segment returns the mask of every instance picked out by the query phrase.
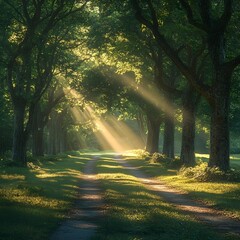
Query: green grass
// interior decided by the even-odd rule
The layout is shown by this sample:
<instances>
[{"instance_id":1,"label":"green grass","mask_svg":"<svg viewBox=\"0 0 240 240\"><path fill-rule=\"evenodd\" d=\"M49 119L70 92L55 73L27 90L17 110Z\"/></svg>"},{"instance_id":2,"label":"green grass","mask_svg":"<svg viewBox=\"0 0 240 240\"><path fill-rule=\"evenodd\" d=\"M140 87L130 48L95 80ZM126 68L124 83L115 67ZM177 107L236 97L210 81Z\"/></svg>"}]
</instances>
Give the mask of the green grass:
<instances>
[{"instance_id":1,"label":"green grass","mask_svg":"<svg viewBox=\"0 0 240 240\"><path fill-rule=\"evenodd\" d=\"M232 154L230 157L230 166L234 168L240 168L240 154ZM209 154L203 154L197 153L195 154L196 158L196 159L204 161L208 161L209 157Z\"/></svg>"},{"instance_id":2,"label":"green grass","mask_svg":"<svg viewBox=\"0 0 240 240\"><path fill-rule=\"evenodd\" d=\"M36 162L29 164L29 168L0 167L0 240L28 239L35 240L46 240L65 217L75 198L83 167L87 161L97 155L100 159L97 167L103 190L105 190L106 214L100 222L100 228L94 240L138 240L142 239L151 240L183 240L214 239L223 240L238 239L233 236L227 236L219 235L196 221L192 218L183 214L171 205L165 202L152 192L145 189L141 183L118 164L115 154L104 152L98 153L84 152L73 152L68 155L40 159ZM208 202L214 206L225 209L229 215L240 216L239 195L239 184L231 183L201 183L176 175L176 170L168 170L157 164L151 164L135 156L127 156L128 161L150 175L160 179L172 186L188 192L194 197Z\"/></svg>"},{"instance_id":3,"label":"green grass","mask_svg":"<svg viewBox=\"0 0 240 240\"><path fill-rule=\"evenodd\" d=\"M99 173L98 177L105 192L104 198L107 206L106 209L106 216L101 220L98 232L94 239L99 240L159 240L157 239L166 240L185 240L230 239L237 239L236 237L219 235L215 232L209 229L192 218L179 211L171 205L163 201L161 198L150 191L145 189L144 185L139 182L135 177L131 176L127 170L123 169L121 165L118 164L117 160L113 160L110 155L106 156L102 155L99 160L97 168ZM131 163L137 164L138 163L142 165L143 161L139 159L131 159ZM142 170L149 170L145 164Z\"/></svg>"},{"instance_id":4,"label":"green grass","mask_svg":"<svg viewBox=\"0 0 240 240\"><path fill-rule=\"evenodd\" d=\"M67 211L70 207L75 198L82 169L85 163L89 159L89 155L82 155L80 158L78 153L72 156L60 156L48 159L44 158L35 163L29 164L29 168L5 167L0 167L0 240L26 240L24 239L38 240L48 239L49 234L56 228L58 223L63 219Z\"/></svg>"},{"instance_id":5,"label":"green grass","mask_svg":"<svg viewBox=\"0 0 240 240\"><path fill-rule=\"evenodd\" d=\"M217 209L223 210L226 215L239 219L240 219L240 183L234 182L200 182L195 179L186 177L179 175L176 169L169 169L165 168L162 164L150 164L149 161L141 159L140 157L133 156L128 156L126 157L131 164L138 167L149 175L163 181L168 185L185 192L189 194L192 198L200 200ZM238 159L234 161L239 161Z\"/></svg>"}]
</instances>

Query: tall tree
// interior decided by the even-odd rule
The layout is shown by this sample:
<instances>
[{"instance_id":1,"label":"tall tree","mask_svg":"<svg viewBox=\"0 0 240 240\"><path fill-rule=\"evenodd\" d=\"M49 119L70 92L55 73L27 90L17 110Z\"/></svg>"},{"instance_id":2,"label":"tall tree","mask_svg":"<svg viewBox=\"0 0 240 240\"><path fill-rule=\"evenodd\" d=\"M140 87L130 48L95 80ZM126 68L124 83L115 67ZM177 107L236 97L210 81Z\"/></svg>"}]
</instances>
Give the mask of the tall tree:
<instances>
[{"instance_id":1,"label":"tall tree","mask_svg":"<svg viewBox=\"0 0 240 240\"><path fill-rule=\"evenodd\" d=\"M193 13L192 7L188 1L181 0L180 2L185 11L190 24L204 32L207 40L209 54L212 65L212 73L213 75L212 84L207 90L209 97L208 101L209 101L212 111L211 115L210 154L209 166L212 167L217 166L224 170L229 170L229 118L230 96L231 82L233 71L240 63L240 55L228 61L226 54L227 52L227 32L233 12L233 0L226 0L219 2L221 8L217 9L209 0L202 0L200 1L197 9L201 19L197 21ZM221 14L217 14L213 11L218 11L222 8Z\"/></svg>"},{"instance_id":2,"label":"tall tree","mask_svg":"<svg viewBox=\"0 0 240 240\"><path fill-rule=\"evenodd\" d=\"M56 53L61 49L61 45L68 34L71 25L64 24L65 20L70 18L74 14L79 14L85 5L87 1L54 1L50 2L46 0L29 1L19 0L13 0L9 1L4 1L4 5L9 7L9 15L13 17L9 26L7 50L7 79L8 87L14 107L14 124L13 147L13 160L22 165L26 165L26 146L30 131L33 119L33 115L36 105L48 87L55 71ZM75 24L75 21L68 21L68 24Z\"/></svg>"},{"instance_id":3,"label":"tall tree","mask_svg":"<svg viewBox=\"0 0 240 240\"><path fill-rule=\"evenodd\" d=\"M192 5L188 1L182 0L179 1L186 13L189 23L205 34L208 48L209 56L212 66L212 74L211 85L203 84L196 75L196 68L189 67L180 57L176 52L173 46L168 42L166 37L161 29L159 25L158 18L155 6L151 0L143 1L148 10L150 18L144 16L143 11L138 0L132 0L133 6L136 12L136 16L141 23L151 30L156 40L159 45L176 65L182 73L191 84L193 88L197 90L209 103L211 107L211 125L210 148L210 155L209 166L211 167L216 166L225 171L229 169L229 124L228 120L229 116L229 98L231 81L231 77L234 70L240 63L240 55L230 60L226 60L227 32L227 28L232 17L233 9L233 0L228 0L222 1L218 6L221 11L221 14L214 13L214 5L208 0L200 0L198 6L193 9ZM194 36L199 38L200 34Z\"/></svg>"},{"instance_id":4,"label":"tall tree","mask_svg":"<svg viewBox=\"0 0 240 240\"><path fill-rule=\"evenodd\" d=\"M43 156L44 154L44 129L49 119L50 114L55 107L62 101L63 101L65 94L61 87L59 90L59 88L56 83L54 83L56 84L49 88L45 95L46 95L44 101L39 101L35 106L33 117L32 130L31 129L32 137L32 152L33 156Z\"/></svg>"}]
</instances>

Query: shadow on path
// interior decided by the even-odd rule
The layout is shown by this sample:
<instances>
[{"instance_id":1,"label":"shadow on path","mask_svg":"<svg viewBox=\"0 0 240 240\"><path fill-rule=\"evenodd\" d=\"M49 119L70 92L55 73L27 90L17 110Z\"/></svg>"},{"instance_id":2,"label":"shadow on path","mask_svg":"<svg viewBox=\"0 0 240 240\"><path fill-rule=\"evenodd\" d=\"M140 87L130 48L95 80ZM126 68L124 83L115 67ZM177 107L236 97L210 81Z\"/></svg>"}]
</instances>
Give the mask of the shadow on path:
<instances>
[{"instance_id":1,"label":"shadow on path","mask_svg":"<svg viewBox=\"0 0 240 240\"><path fill-rule=\"evenodd\" d=\"M62 223L49 240L86 240L91 238L95 234L97 227L97 223L103 214L103 203L101 191L96 176L95 171L95 167L97 158L93 159L94 160L89 160L83 170L83 176L79 179L81 180L79 188L79 192L74 206L71 210L68 216L66 221Z\"/></svg>"},{"instance_id":2,"label":"shadow on path","mask_svg":"<svg viewBox=\"0 0 240 240\"><path fill-rule=\"evenodd\" d=\"M154 191L157 195L161 197L166 201L170 203L175 205L176 207L193 216L198 220L208 225L213 227L220 232L225 233L229 233L240 234L240 222L236 220L224 216L221 212L208 207L205 204L189 199L188 195L181 192L171 188L167 186L162 182L157 180L152 179L144 173L139 170L135 167L131 166L128 162L120 158L115 159L126 169L134 176L138 178L146 187L148 189Z\"/></svg>"}]
</instances>

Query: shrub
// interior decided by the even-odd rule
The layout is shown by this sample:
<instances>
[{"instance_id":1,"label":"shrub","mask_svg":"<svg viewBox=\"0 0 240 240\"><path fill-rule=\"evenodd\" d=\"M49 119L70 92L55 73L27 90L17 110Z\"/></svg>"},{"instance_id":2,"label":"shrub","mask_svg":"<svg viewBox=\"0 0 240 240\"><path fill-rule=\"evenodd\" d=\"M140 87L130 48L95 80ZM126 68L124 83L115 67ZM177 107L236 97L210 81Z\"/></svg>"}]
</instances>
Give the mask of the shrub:
<instances>
[{"instance_id":1,"label":"shrub","mask_svg":"<svg viewBox=\"0 0 240 240\"><path fill-rule=\"evenodd\" d=\"M149 160L151 164L152 163L159 163L165 166L166 167L170 168L179 169L181 166L180 158L177 158L173 159L168 157L163 154L159 153L155 152L157 153L155 153L151 156Z\"/></svg>"},{"instance_id":2,"label":"shrub","mask_svg":"<svg viewBox=\"0 0 240 240\"><path fill-rule=\"evenodd\" d=\"M150 156L149 152L145 151L147 150L139 149L135 149L137 150L131 150L130 152L134 153L135 154L140 158L144 159L148 159Z\"/></svg>"},{"instance_id":3,"label":"shrub","mask_svg":"<svg viewBox=\"0 0 240 240\"><path fill-rule=\"evenodd\" d=\"M155 152L156 153L153 153L150 159L150 163L160 163L164 164L172 160L172 159L167 157L163 154Z\"/></svg>"},{"instance_id":4,"label":"shrub","mask_svg":"<svg viewBox=\"0 0 240 240\"><path fill-rule=\"evenodd\" d=\"M179 170L179 174L184 176L186 177L193 178L199 181L240 181L240 171L232 169L226 172L221 171L219 168L215 167L212 168L208 167L207 163L205 162L200 162L197 166L193 167L183 167Z\"/></svg>"}]
</instances>

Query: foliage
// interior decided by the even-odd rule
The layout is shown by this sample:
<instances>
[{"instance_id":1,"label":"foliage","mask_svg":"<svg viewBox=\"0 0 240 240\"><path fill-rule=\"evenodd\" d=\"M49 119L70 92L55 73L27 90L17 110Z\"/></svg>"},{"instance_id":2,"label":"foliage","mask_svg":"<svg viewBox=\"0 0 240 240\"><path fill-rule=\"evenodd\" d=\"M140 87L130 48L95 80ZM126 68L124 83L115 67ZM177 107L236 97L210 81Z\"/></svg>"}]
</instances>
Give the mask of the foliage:
<instances>
[{"instance_id":1,"label":"foliage","mask_svg":"<svg viewBox=\"0 0 240 240\"><path fill-rule=\"evenodd\" d=\"M130 155L132 153L138 157L142 159L149 159L150 157L149 151L148 153L146 150L139 149L135 149L137 150L132 150L126 154L127 156L130 152Z\"/></svg>"},{"instance_id":2,"label":"foliage","mask_svg":"<svg viewBox=\"0 0 240 240\"><path fill-rule=\"evenodd\" d=\"M183 176L195 179L199 181L203 181L203 182L207 181L209 182L214 181L212 182L219 181L233 181L240 182L240 170L238 170L232 169L226 172L221 171L219 168L215 167L209 168L206 162L200 162L197 166L193 167L184 168L186 167L184 167L179 170L179 174Z\"/></svg>"},{"instance_id":3,"label":"foliage","mask_svg":"<svg viewBox=\"0 0 240 240\"><path fill-rule=\"evenodd\" d=\"M178 169L180 168L182 164L180 160L181 159L177 157L173 159L165 156L164 154L159 153L155 152L157 153L153 153L149 160L150 164L159 163L159 164L169 168Z\"/></svg>"}]
</instances>

